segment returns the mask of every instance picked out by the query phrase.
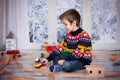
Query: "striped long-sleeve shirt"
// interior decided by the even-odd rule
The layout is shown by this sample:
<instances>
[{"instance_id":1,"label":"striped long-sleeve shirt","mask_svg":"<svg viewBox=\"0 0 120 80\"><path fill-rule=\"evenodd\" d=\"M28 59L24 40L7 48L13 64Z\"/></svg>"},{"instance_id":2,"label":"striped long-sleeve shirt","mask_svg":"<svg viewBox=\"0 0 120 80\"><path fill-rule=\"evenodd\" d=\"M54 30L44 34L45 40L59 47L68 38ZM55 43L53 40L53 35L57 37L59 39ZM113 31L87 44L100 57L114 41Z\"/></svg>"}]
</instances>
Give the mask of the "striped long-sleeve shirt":
<instances>
[{"instance_id":1,"label":"striped long-sleeve shirt","mask_svg":"<svg viewBox=\"0 0 120 80\"><path fill-rule=\"evenodd\" d=\"M92 49L91 38L86 31L80 28L79 29L66 35L66 36L62 42L57 46L56 47L53 51L52 55L51 53L49 57L47 57L48 61L53 60L53 58L54 58L59 54L60 54L64 51L66 50L70 53L68 54L74 57L74 58L80 60L84 65L85 63L85 65L90 63L92 60Z\"/></svg>"}]
</instances>

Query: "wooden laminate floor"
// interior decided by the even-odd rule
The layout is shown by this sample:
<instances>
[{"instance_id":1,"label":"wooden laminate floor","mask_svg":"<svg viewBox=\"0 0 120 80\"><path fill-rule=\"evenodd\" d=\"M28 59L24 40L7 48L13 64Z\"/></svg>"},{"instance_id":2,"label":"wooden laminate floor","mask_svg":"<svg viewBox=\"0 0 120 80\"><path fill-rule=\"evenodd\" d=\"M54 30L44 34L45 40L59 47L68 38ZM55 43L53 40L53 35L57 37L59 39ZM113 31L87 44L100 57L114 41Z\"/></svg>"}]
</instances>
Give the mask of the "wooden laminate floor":
<instances>
[{"instance_id":1,"label":"wooden laminate floor","mask_svg":"<svg viewBox=\"0 0 120 80\"><path fill-rule=\"evenodd\" d=\"M52 76L52 74L47 74L49 73L49 69L43 67L41 70L37 69L34 68L34 63L35 63L34 61L36 57L40 56L40 52L38 51L21 51L21 56L22 54L21 58L20 58L16 60L17 64L10 64L6 66L4 70L1 71L0 76L0 80L51 80L53 79L49 76ZM108 74L120 74L120 64L119 66L115 66L113 65L114 59L115 61L117 57L115 57L116 54L120 54L120 51L93 51L93 60L91 64L92 65L101 65L105 67L105 73ZM65 77L61 76L64 75L64 71L59 77L59 75L55 76L54 80L69 80L67 79L72 80L120 80L120 76L118 77L110 77L112 76L101 78L97 78L93 79L95 78L78 77L71 77L70 75L66 75L69 77ZM85 70L82 70L74 72L75 73L85 73ZM0 64L1 67L3 65L1 64ZM21 64L18 64L19 63ZM25 69L22 69L23 68Z\"/></svg>"}]
</instances>

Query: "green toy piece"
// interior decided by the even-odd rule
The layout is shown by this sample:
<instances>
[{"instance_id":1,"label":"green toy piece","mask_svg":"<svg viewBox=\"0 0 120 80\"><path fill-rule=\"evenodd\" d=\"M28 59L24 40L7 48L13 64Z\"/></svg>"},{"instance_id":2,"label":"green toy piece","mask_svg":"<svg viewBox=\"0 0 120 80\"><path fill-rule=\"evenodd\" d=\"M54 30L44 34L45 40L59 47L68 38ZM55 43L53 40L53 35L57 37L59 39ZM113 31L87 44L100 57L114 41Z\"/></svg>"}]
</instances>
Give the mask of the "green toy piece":
<instances>
[{"instance_id":1,"label":"green toy piece","mask_svg":"<svg viewBox=\"0 0 120 80\"><path fill-rule=\"evenodd\" d=\"M62 54L67 55L71 54L70 53L68 49L64 49L66 50L62 51Z\"/></svg>"},{"instance_id":2,"label":"green toy piece","mask_svg":"<svg viewBox=\"0 0 120 80\"><path fill-rule=\"evenodd\" d=\"M35 60L36 63L39 63L40 62L40 58L44 58L44 53L41 53L40 57L37 57Z\"/></svg>"},{"instance_id":3,"label":"green toy piece","mask_svg":"<svg viewBox=\"0 0 120 80\"><path fill-rule=\"evenodd\" d=\"M44 58L44 53L41 53L41 58Z\"/></svg>"}]
</instances>

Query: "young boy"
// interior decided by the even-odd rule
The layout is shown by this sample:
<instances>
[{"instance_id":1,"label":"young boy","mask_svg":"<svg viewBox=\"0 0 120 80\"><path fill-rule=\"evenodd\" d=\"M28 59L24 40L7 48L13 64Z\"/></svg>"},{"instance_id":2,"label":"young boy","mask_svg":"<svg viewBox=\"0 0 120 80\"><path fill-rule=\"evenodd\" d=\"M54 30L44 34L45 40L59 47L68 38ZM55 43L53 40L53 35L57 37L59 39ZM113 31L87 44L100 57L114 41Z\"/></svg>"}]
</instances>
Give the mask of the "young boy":
<instances>
[{"instance_id":1,"label":"young boy","mask_svg":"<svg viewBox=\"0 0 120 80\"><path fill-rule=\"evenodd\" d=\"M53 60L53 65L49 68L51 72L59 72L61 71L70 72L83 69L85 68L85 65L90 65L90 64L92 60L92 48L91 39L87 32L81 28L80 27L80 20L81 18L79 13L74 9L70 9L68 10L62 14L61 14L59 18L60 18L61 22L64 24L64 28L67 30L67 34L63 41L53 50L53 51L47 58L43 60L46 64L49 61Z\"/></svg>"}]
</instances>

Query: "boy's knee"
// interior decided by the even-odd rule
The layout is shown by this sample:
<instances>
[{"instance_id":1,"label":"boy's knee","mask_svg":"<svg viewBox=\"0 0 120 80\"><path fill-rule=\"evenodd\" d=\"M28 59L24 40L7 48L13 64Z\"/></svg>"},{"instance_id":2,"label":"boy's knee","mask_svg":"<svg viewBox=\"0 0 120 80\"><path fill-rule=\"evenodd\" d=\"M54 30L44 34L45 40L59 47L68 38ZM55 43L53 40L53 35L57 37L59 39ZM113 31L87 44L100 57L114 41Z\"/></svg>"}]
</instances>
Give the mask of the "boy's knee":
<instances>
[{"instance_id":1,"label":"boy's knee","mask_svg":"<svg viewBox=\"0 0 120 80\"><path fill-rule=\"evenodd\" d=\"M63 71L67 72L71 72L70 65L68 63L64 62L62 66L63 66Z\"/></svg>"}]
</instances>

